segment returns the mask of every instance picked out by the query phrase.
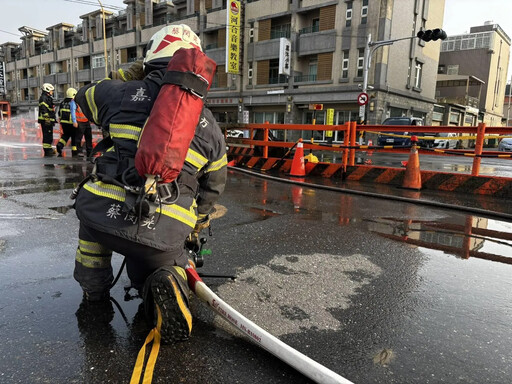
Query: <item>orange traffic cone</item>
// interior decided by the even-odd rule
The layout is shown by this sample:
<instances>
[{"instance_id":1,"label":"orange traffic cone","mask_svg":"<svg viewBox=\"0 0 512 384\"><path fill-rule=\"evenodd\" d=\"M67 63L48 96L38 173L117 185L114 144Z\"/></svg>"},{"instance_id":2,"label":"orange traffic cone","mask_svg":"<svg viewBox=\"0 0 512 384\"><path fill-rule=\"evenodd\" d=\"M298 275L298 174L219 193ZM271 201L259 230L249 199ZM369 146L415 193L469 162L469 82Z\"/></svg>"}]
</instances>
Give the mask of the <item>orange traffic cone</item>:
<instances>
[{"instance_id":1,"label":"orange traffic cone","mask_svg":"<svg viewBox=\"0 0 512 384\"><path fill-rule=\"evenodd\" d=\"M402 187L408 189L420 190L422 186L418 150L416 144L417 140L416 136L412 136L411 140L413 144L409 158L406 164L406 168L403 182Z\"/></svg>"},{"instance_id":2,"label":"orange traffic cone","mask_svg":"<svg viewBox=\"0 0 512 384\"><path fill-rule=\"evenodd\" d=\"M291 172L290 171L290 176L300 177L304 177L305 175L305 168L304 155L302 139L299 139L292 163Z\"/></svg>"}]
</instances>

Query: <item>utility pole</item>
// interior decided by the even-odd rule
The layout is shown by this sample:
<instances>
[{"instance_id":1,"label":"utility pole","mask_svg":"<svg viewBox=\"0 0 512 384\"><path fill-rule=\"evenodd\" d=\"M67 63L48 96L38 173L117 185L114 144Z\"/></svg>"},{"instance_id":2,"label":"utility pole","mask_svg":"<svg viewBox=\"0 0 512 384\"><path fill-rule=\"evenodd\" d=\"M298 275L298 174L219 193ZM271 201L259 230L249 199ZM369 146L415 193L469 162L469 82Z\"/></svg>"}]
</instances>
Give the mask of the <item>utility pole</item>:
<instances>
[{"instance_id":1,"label":"utility pole","mask_svg":"<svg viewBox=\"0 0 512 384\"><path fill-rule=\"evenodd\" d=\"M106 25L104 8L100 0L98 0L99 5L100 4L102 15L103 36L104 48L105 71L105 78L109 77L108 76L108 60L107 51L106 32Z\"/></svg>"},{"instance_id":2,"label":"utility pole","mask_svg":"<svg viewBox=\"0 0 512 384\"><path fill-rule=\"evenodd\" d=\"M508 102L507 119L507 126L510 126L510 111L511 107L512 89L512 77L511 75L511 80L509 86Z\"/></svg>"}]
</instances>

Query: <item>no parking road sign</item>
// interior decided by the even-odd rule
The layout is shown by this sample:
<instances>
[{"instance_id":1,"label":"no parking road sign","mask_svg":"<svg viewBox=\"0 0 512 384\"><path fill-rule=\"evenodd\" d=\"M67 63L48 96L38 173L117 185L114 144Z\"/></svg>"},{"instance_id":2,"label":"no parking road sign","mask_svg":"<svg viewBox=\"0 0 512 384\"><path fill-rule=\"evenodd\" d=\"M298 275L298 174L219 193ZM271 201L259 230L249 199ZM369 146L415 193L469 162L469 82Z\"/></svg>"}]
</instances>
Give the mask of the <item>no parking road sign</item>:
<instances>
[{"instance_id":1,"label":"no parking road sign","mask_svg":"<svg viewBox=\"0 0 512 384\"><path fill-rule=\"evenodd\" d=\"M362 106L367 104L369 99L369 97L367 93L363 92L359 94L357 99L358 105Z\"/></svg>"}]
</instances>

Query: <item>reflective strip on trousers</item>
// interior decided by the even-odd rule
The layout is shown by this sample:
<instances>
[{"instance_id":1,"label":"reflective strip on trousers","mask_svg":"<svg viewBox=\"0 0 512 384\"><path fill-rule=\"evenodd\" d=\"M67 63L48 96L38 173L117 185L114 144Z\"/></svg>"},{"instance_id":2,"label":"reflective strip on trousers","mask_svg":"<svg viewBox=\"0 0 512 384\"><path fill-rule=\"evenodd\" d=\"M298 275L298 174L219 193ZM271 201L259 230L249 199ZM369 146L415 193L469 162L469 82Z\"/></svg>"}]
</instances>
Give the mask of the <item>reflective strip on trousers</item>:
<instances>
[{"instance_id":1,"label":"reflective strip on trousers","mask_svg":"<svg viewBox=\"0 0 512 384\"><path fill-rule=\"evenodd\" d=\"M112 250L107 254L89 255L84 252L79 245L76 254L76 261L84 267L94 269L101 269L108 268L111 266Z\"/></svg>"}]
</instances>

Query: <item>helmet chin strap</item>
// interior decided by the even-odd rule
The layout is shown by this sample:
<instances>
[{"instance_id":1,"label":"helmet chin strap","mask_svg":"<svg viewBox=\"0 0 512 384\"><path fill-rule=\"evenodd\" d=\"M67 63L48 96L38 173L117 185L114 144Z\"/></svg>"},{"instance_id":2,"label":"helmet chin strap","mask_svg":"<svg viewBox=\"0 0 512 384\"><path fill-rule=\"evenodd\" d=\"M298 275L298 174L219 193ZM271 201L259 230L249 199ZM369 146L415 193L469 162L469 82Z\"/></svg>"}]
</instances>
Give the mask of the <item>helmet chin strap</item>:
<instances>
[{"instance_id":1,"label":"helmet chin strap","mask_svg":"<svg viewBox=\"0 0 512 384\"><path fill-rule=\"evenodd\" d=\"M146 75L151 72L157 70L158 70L166 68L171 58L171 57L167 58L161 58L147 62L144 62L143 67L144 72Z\"/></svg>"}]
</instances>

